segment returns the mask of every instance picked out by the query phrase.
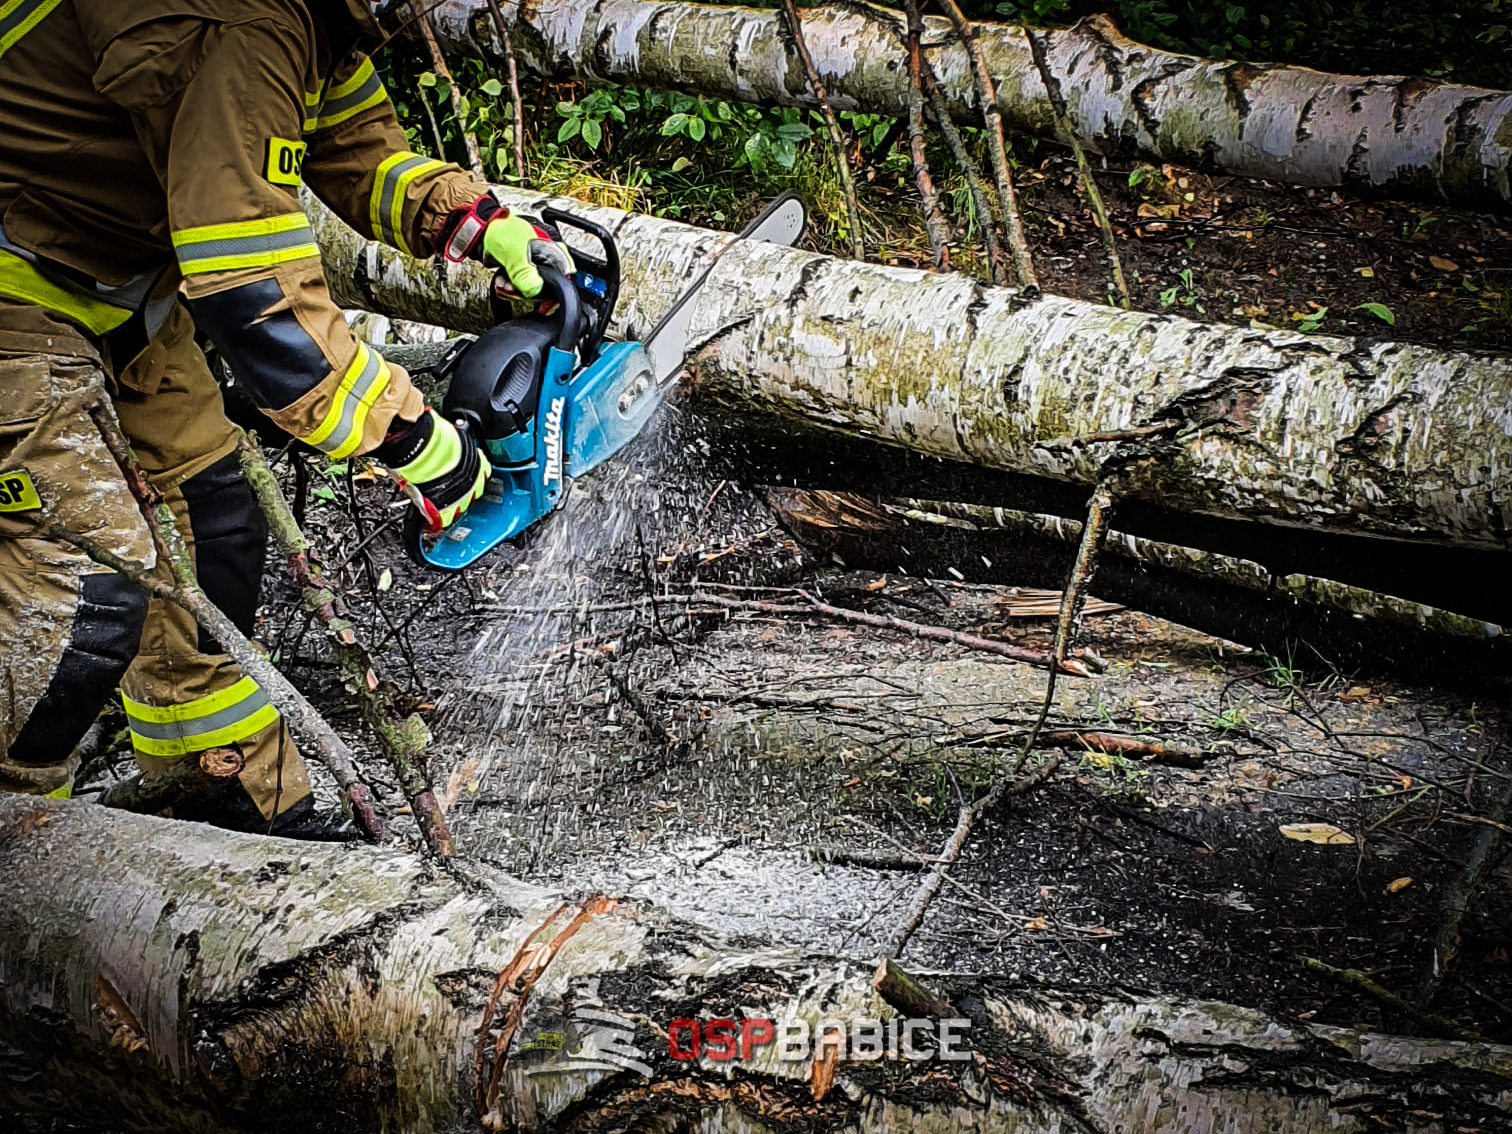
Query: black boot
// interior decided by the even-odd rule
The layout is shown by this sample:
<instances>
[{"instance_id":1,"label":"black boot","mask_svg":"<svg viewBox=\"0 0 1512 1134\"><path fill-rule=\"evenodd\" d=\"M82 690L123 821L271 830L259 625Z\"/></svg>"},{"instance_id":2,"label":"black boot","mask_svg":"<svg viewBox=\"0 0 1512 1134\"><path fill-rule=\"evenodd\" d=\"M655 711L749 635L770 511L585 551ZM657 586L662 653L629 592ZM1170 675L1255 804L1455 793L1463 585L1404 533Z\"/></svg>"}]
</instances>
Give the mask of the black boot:
<instances>
[{"instance_id":1,"label":"black boot","mask_svg":"<svg viewBox=\"0 0 1512 1134\"><path fill-rule=\"evenodd\" d=\"M172 810L173 818L205 823L222 829L309 841L341 842L358 840L362 835L357 827L340 812L317 812L312 796L306 796L278 814L271 822L263 816L241 785L233 778L175 805Z\"/></svg>"}]
</instances>

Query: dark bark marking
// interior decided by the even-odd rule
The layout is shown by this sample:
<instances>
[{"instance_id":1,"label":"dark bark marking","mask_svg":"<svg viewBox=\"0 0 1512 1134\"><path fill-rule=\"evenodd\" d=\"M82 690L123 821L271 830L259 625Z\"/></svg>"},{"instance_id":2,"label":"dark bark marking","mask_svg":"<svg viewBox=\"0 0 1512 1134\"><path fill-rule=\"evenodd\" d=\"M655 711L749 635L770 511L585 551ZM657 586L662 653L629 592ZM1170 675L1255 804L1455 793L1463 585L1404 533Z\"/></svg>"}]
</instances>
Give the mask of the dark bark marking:
<instances>
[{"instance_id":1,"label":"dark bark marking","mask_svg":"<svg viewBox=\"0 0 1512 1134\"><path fill-rule=\"evenodd\" d=\"M1045 37L1047 41L1061 34L1088 40L1096 58L1110 76L1110 90L1117 91L1122 89L1125 77L1124 64L1125 54L1116 41L1120 37L1112 23L1103 16L1093 16L1084 19L1063 33L1048 32Z\"/></svg>"},{"instance_id":2,"label":"dark bark marking","mask_svg":"<svg viewBox=\"0 0 1512 1134\"><path fill-rule=\"evenodd\" d=\"M732 36L726 60L727 67L733 81L735 77L739 75L739 45L740 41L738 36Z\"/></svg>"},{"instance_id":3,"label":"dark bark marking","mask_svg":"<svg viewBox=\"0 0 1512 1134\"><path fill-rule=\"evenodd\" d=\"M1446 150L1446 156L1458 159L1470 156L1480 131L1471 126L1471 117L1477 108L1498 96L1494 92L1481 96L1464 99L1456 106L1449 136L1449 144Z\"/></svg>"},{"instance_id":4,"label":"dark bark marking","mask_svg":"<svg viewBox=\"0 0 1512 1134\"><path fill-rule=\"evenodd\" d=\"M1437 81L1417 76L1413 76L1405 79L1395 85L1393 92L1392 119L1395 132L1400 133L1409 125L1409 112L1415 108L1424 95L1440 86Z\"/></svg>"},{"instance_id":5,"label":"dark bark marking","mask_svg":"<svg viewBox=\"0 0 1512 1134\"><path fill-rule=\"evenodd\" d=\"M371 275L367 264L368 257L364 251L359 250L351 269L351 282L358 295L365 301L365 305L371 308L375 307L371 289Z\"/></svg>"},{"instance_id":6,"label":"dark bark marking","mask_svg":"<svg viewBox=\"0 0 1512 1134\"><path fill-rule=\"evenodd\" d=\"M1232 367L1212 381L1180 395L1151 415L1151 423L1170 420L1198 423L1224 423L1236 431L1248 431L1254 426L1254 410L1274 386L1277 372L1245 367Z\"/></svg>"},{"instance_id":7,"label":"dark bark marking","mask_svg":"<svg viewBox=\"0 0 1512 1134\"><path fill-rule=\"evenodd\" d=\"M1365 164L1369 156L1368 127L1361 129L1351 147L1351 151L1343 173L1342 184L1353 184L1359 186L1369 186L1370 176Z\"/></svg>"},{"instance_id":8,"label":"dark bark marking","mask_svg":"<svg viewBox=\"0 0 1512 1134\"><path fill-rule=\"evenodd\" d=\"M1335 451L1344 457L1379 465L1377 457L1396 424L1394 412L1399 406L1421 403L1421 395L1413 390L1407 390L1393 397L1384 405L1367 413L1350 435L1336 443Z\"/></svg>"},{"instance_id":9,"label":"dark bark marking","mask_svg":"<svg viewBox=\"0 0 1512 1134\"><path fill-rule=\"evenodd\" d=\"M595 76L602 79L607 79L611 73L609 46L612 40L614 32L612 28L606 27L599 31L590 56Z\"/></svg>"},{"instance_id":10,"label":"dark bark marking","mask_svg":"<svg viewBox=\"0 0 1512 1134\"><path fill-rule=\"evenodd\" d=\"M799 300L807 298L809 284L821 275L830 270L834 262L824 258L815 257L805 264L800 273L800 278L786 298L786 304L791 305L796 304Z\"/></svg>"},{"instance_id":11,"label":"dark bark marking","mask_svg":"<svg viewBox=\"0 0 1512 1134\"><path fill-rule=\"evenodd\" d=\"M1294 143L1300 143L1307 141L1312 135L1311 124L1317 101L1318 96L1315 94L1308 97L1301 108L1296 126L1294 130Z\"/></svg>"},{"instance_id":12,"label":"dark bark marking","mask_svg":"<svg viewBox=\"0 0 1512 1134\"><path fill-rule=\"evenodd\" d=\"M1241 127L1250 112L1248 92L1254 81L1272 69L1242 62L1237 62L1222 68L1221 73L1225 95L1225 100L1238 117Z\"/></svg>"},{"instance_id":13,"label":"dark bark marking","mask_svg":"<svg viewBox=\"0 0 1512 1134\"><path fill-rule=\"evenodd\" d=\"M650 45L656 43L660 24L671 13L665 8L658 8L645 26L645 44Z\"/></svg>"},{"instance_id":14,"label":"dark bark marking","mask_svg":"<svg viewBox=\"0 0 1512 1134\"><path fill-rule=\"evenodd\" d=\"M1153 143L1158 139L1160 127L1159 116L1151 108L1154 92L1174 79L1178 79L1193 68L1188 64L1172 63L1164 66L1155 74L1139 82L1130 93L1130 103L1142 127Z\"/></svg>"},{"instance_id":15,"label":"dark bark marking","mask_svg":"<svg viewBox=\"0 0 1512 1134\"><path fill-rule=\"evenodd\" d=\"M999 388L1005 407L1011 409L1018 408L1023 404L1020 395L1020 382L1024 366L1023 362L1019 362L1011 367L1005 372L1000 380Z\"/></svg>"}]
</instances>

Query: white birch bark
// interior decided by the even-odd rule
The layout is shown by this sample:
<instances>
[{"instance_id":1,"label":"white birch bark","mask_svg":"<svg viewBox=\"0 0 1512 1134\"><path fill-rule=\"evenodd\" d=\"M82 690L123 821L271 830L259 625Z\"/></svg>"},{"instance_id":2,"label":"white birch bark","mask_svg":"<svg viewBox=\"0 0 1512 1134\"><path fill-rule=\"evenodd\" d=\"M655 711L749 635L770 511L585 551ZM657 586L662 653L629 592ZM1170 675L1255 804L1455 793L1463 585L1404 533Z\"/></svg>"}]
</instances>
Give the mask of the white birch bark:
<instances>
[{"instance_id":1,"label":"white birch bark","mask_svg":"<svg viewBox=\"0 0 1512 1134\"><path fill-rule=\"evenodd\" d=\"M1445 202L1456 206L1505 212L1512 204L1512 93L1411 77L1337 75L1296 67L1206 60L1150 48L1126 39L1103 17L1045 35L1049 66L1062 87L1073 129L1087 148L1109 156L1135 157L1251 177ZM526 0L514 18L514 47L525 65L544 77L575 77L646 85L768 105L813 105L799 60L782 34L780 11L649 0ZM906 81L898 13L835 4L804 11L805 36L834 107L895 116L904 114ZM995 81L1005 126L1011 131L1056 141L1052 111L1021 27L985 23L975 26ZM955 115L963 122L978 122L967 55L942 17L927 19L926 47ZM435 11L438 32L450 49L479 56L495 35L482 0L446 0Z\"/></svg>"},{"instance_id":2,"label":"white birch bark","mask_svg":"<svg viewBox=\"0 0 1512 1134\"><path fill-rule=\"evenodd\" d=\"M466 884L393 851L292 843L34 797L0 796L0 1104L158 1134L299 1129L414 1134L481 1128L472 1103L474 1034L494 978L530 940L549 941L575 908L557 895L501 877ZM586 920L537 981L503 1076L501 1122L522 1130L640 1129L773 1130L791 1125L874 1134L902 1130L1057 1134L1068 1131L1187 1134L1494 1128L1512 1106L1512 1047L1385 1036L1284 1020L1225 1004L1121 993L1066 993L987 978L931 977L934 990L973 1011L969 1045L983 1058L906 1066L840 1062L834 1089L815 1101L807 1062L780 1063L767 1051L731 1072L731 1064L673 1062L657 1027L683 1016L889 1017L891 1010L872 988L870 966L786 948L742 949L655 911L618 907ZM527 1074L517 1044L534 1036L573 981L597 977L602 1009L636 1022L634 1041L652 1067L649 1079L634 1071ZM1027 1082L1036 1091L1031 1103L1013 1087Z\"/></svg>"},{"instance_id":3,"label":"white birch bark","mask_svg":"<svg viewBox=\"0 0 1512 1134\"><path fill-rule=\"evenodd\" d=\"M1144 462L1126 473L1126 497L1211 516L1497 550L1512 548L1512 359L1399 342L1257 330L1109 308L1051 295L1026 303L1015 290L983 287L967 277L861 263L766 245L737 244L721 259L701 299L693 336L711 339L693 361L690 389L706 402L1012 472L1089 486L1097 479L1105 446L1067 444L1074 437L1174 421L1198 430L1162 460ZM332 288L342 303L461 329L486 327L488 273L469 267L443 269L367 243L327 214L316 223ZM622 333L644 332L725 236L678 223L559 199L617 233L625 274L616 326ZM502 201L537 211L547 199L500 189Z\"/></svg>"}]
</instances>

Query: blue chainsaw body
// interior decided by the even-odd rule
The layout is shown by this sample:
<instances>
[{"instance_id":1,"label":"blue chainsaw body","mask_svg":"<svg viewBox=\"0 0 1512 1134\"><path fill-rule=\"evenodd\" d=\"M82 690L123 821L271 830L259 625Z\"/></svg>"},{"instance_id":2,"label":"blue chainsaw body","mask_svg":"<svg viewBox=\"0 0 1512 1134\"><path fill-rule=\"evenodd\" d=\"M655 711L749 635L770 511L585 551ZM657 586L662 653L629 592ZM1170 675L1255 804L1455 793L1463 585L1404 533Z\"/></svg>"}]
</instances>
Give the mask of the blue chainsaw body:
<instances>
[{"instance_id":1,"label":"blue chainsaw body","mask_svg":"<svg viewBox=\"0 0 1512 1134\"><path fill-rule=\"evenodd\" d=\"M488 551L523 532L558 506L570 478L585 474L615 454L636 437L658 407L661 398L645 352L637 341L607 344L592 364L575 373L576 355L553 346L548 349L540 390L539 408L527 428L503 438L483 438L481 443L494 469L483 498L473 503L466 513L430 546L421 545L420 552L429 565L454 571L468 565Z\"/></svg>"},{"instance_id":2,"label":"blue chainsaw body","mask_svg":"<svg viewBox=\"0 0 1512 1134\"><path fill-rule=\"evenodd\" d=\"M540 215L548 228L575 228L599 243L600 256L574 245L572 276L541 265L545 296L557 301L532 314L512 318L507 306L496 305L497 326L477 338L459 343L434 369L448 384L440 412L485 452L493 469L482 499L475 501L450 529L432 536L421 532L418 509L406 516L405 541L410 554L428 567L459 571L502 542L519 536L561 504L571 479L585 474L623 449L639 434L659 406L664 385L682 365L695 298L713 266L711 261L640 342L603 342L619 292L620 264L612 234L597 223L548 207ZM791 244L802 234L806 214L800 199L788 193L774 201L732 241L749 238Z\"/></svg>"}]
</instances>

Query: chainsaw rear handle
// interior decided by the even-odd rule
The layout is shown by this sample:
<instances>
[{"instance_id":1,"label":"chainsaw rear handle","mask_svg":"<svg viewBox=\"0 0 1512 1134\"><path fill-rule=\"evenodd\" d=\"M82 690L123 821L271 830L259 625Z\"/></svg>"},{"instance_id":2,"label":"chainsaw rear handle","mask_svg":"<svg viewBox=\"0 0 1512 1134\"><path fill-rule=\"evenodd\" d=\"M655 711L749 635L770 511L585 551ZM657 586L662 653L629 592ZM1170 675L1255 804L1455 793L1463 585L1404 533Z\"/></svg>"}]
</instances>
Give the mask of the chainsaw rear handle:
<instances>
[{"instance_id":1,"label":"chainsaw rear handle","mask_svg":"<svg viewBox=\"0 0 1512 1134\"><path fill-rule=\"evenodd\" d=\"M581 307L576 286L569 278L552 266L538 265L543 284L543 291L549 287L563 307L559 315L561 321L556 344L556 348L571 354L575 353L578 343L577 329L579 325Z\"/></svg>"},{"instance_id":2,"label":"chainsaw rear handle","mask_svg":"<svg viewBox=\"0 0 1512 1134\"><path fill-rule=\"evenodd\" d=\"M560 229L564 226L574 228L596 239L605 253L601 258L575 248L570 251L576 264L605 282L605 295L595 303L597 317L582 341L581 354L583 364L588 365L595 361L617 302L621 276L621 265L613 235L602 225L549 205L541 211L541 220Z\"/></svg>"}]
</instances>

